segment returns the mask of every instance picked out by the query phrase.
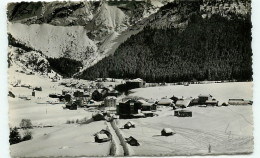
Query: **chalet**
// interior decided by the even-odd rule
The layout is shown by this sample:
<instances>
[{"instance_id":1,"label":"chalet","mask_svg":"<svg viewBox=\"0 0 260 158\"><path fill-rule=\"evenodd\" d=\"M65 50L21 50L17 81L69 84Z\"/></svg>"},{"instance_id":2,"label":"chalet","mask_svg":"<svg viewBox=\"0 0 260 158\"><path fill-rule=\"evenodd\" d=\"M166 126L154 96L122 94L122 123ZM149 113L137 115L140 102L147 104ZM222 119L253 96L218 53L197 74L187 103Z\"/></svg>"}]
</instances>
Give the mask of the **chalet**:
<instances>
[{"instance_id":1,"label":"chalet","mask_svg":"<svg viewBox=\"0 0 260 158\"><path fill-rule=\"evenodd\" d=\"M73 95L76 101L77 100L80 104L81 102L80 106L83 106L83 103L88 101L90 98L90 97L87 93L80 91L75 91L73 94Z\"/></svg>"},{"instance_id":2,"label":"chalet","mask_svg":"<svg viewBox=\"0 0 260 158\"><path fill-rule=\"evenodd\" d=\"M95 134L94 133L95 138L95 142L100 143L110 141L112 138L112 136L110 132L106 130L102 129L101 131Z\"/></svg>"},{"instance_id":3,"label":"chalet","mask_svg":"<svg viewBox=\"0 0 260 158\"><path fill-rule=\"evenodd\" d=\"M139 78L135 79L126 81L126 85L129 89L140 88L144 88L146 83L146 82Z\"/></svg>"},{"instance_id":4,"label":"chalet","mask_svg":"<svg viewBox=\"0 0 260 158\"><path fill-rule=\"evenodd\" d=\"M107 135L105 134L96 134L95 137L95 142L99 142L98 143L109 141L109 139Z\"/></svg>"},{"instance_id":5,"label":"chalet","mask_svg":"<svg viewBox=\"0 0 260 158\"><path fill-rule=\"evenodd\" d=\"M181 117L192 117L192 111L186 110L177 110L175 111L174 112L174 116Z\"/></svg>"},{"instance_id":6,"label":"chalet","mask_svg":"<svg viewBox=\"0 0 260 158\"><path fill-rule=\"evenodd\" d=\"M115 107L116 105L116 100L117 100L115 96L107 96L104 100L104 106L109 107Z\"/></svg>"},{"instance_id":7,"label":"chalet","mask_svg":"<svg viewBox=\"0 0 260 158\"><path fill-rule=\"evenodd\" d=\"M124 102L119 103L119 105L117 107L117 112L121 119L122 118L131 118L133 115L138 114L138 110L141 109L141 105L140 102L139 102L135 100L132 99L128 100Z\"/></svg>"},{"instance_id":8,"label":"chalet","mask_svg":"<svg viewBox=\"0 0 260 158\"><path fill-rule=\"evenodd\" d=\"M136 139L134 137L130 136L129 138L126 138L126 142L132 146L139 146L140 145Z\"/></svg>"},{"instance_id":9,"label":"chalet","mask_svg":"<svg viewBox=\"0 0 260 158\"><path fill-rule=\"evenodd\" d=\"M213 95L208 94L210 95L199 95L198 98L192 100L191 105L205 105L203 104L207 105L211 105L216 106L218 105L218 101L211 96Z\"/></svg>"},{"instance_id":10,"label":"chalet","mask_svg":"<svg viewBox=\"0 0 260 158\"><path fill-rule=\"evenodd\" d=\"M172 129L168 128L163 128L162 132L161 130L161 135L164 136L169 136L175 134Z\"/></svg>"},{"instance_id":11,"label":"chalet","mask_svg":"<svg viewBox=\"0 0 260 158\"><path fill-rule=\"evenodd\" d=\"M164 99L159 100L157 104L160 105L166 106L170 106L173 105L173 100L166 98L162 98Z\"/></svg>"}]
</instances>

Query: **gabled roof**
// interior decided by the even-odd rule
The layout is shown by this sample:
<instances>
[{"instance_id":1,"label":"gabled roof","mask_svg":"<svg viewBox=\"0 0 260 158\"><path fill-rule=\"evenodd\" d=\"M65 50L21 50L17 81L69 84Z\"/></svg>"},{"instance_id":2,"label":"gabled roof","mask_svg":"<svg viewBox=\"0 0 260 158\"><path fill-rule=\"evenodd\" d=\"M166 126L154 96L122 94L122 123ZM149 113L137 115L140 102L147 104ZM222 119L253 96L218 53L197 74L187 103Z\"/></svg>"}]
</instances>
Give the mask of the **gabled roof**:
<instances>
[{"instance_id":1,"label":"gabled roof","mask_svg":"<svg viewBox=\"0 0 260 158\"><path fill-rule=\"evenodd\" d=\"M141 99L137 101L140 102L142 104L147 104L147 102L145 100Z\"/></svg>"},{"instance_id":2,"label":"gabled roof","mask_svg":"<svg viewBox=\"0 0 260 158\"><path fill-rule=\"evenodd\" d=\"M174 101L173 100L166 98L165 99L161 99L158 103L159 104L163 104L161 105L166 104L170 104Z\"/></svg>"},{"instance_id":3,"label":"gabled roof","mask_svg":"<svg viewBox=\"0 0 260 158\"><path fill-rule=\"evenodd\" d=\"M98 139L107 139L109 137L105 134L98 134L96 135Z\"/></svg>"},{"instance_id":4,"label":"gabled roof","mask_svg":"<svg viewBox=\"0 0 260 158\"><path fill-rule=\"evenodd\" d=\"M182 100L177 100L176 105L177 106L182 106L183 105L187 107L190 103L192 101L189 99L180 99Z\"/></svg>"}]
</instances>

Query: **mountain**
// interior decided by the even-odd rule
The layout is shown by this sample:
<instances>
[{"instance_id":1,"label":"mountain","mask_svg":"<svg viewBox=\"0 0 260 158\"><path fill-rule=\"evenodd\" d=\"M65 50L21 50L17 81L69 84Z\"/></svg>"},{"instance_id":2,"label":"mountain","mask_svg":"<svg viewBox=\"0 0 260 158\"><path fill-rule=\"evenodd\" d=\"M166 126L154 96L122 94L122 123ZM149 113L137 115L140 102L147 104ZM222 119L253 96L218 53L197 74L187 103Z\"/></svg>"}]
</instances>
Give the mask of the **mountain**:
<instances>
[{"instance_id":1,"label":"mountain","mask_svg":"<svg viewBox=\"0 0 260 158\"><path fill-rule=\"evenodd\" d=\"M172 82L198 80L228 80L234 79L242 81L248 80L252 80L252 64L251 35L251 1L236 1L232 0L223 2L218 0L214 1L177 1L161 7L159 11L150 17L144 28L138 33L133 35L117 48L114 54L103 59L93 66L87 69L76 77L87 79L92 79L100 77L131 78L139 77L144 79L149 82Z\"/></svg>"},{"instance_id":2,"label":"mountain","mask_svg":"<svg viewBox=\"0 0 260 158\"><path fill-rule=\"evenodd\" d=\"M142 25L143 19L148 17L158 11L158 9L168 2L153 0L149 3L142 1L103 1L95 2L91 1L73 2L32 2L10 3L7 8L8 24L8 32L14 39L35 50L39 51L48 58L57 59L58 62L60 58L69 58L81 62L83 66L81 71L96 63L108 55L113 54L117 47L127 38L143 29Z\"/></svg>"}]
</instances>

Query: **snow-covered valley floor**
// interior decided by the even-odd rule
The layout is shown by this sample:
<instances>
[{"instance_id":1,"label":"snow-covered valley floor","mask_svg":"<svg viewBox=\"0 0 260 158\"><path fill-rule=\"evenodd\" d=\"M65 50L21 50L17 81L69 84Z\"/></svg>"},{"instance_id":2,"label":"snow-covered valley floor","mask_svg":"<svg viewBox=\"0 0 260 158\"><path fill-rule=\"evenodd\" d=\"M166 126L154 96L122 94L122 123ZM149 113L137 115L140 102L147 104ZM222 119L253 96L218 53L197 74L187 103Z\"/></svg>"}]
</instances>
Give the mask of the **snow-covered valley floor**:
<instances>
[{"instance_id":1,"label":"snow-covered valley floor","mask_svg":"<svg viewBox=\"0 0 260 158\"><path fill-rule=\"evenodd\" d=\"M119 129L124 137L132 136L138 140L141 145L137 147L129 146L132 155L141 156L145 155L150 156L155 155L159 156L166 155L182 155L205 154L220 154L249 153L253 151L253 117L252 106L230 106L226 107L209 107L205 108L199 107L193 107L187 108L193 112L193 116L188 118L179 118L174 115L174 111L169 107L160 107L157 111L158 116L138 119L132 119L136 124L136 128L126 129ZM19 126L21 119L30 119L35 126L44 126L49 125L54 127L42 128L31 128L33 139L16 144L10 146L11 156L16 157L22 157L67 156L71 157L76 156L108 156L110 151L111 143L95 143L93 134L107 128L108 122L102 121L95 122L80 125L75 123L71 124L65 124L69 120L79 120L84 118L89 119L93 113L82 108L75 110L66 110L61 107L65 104L36 104L45 102L50 99L46 96L51 93L61 93L62 89L67 89L63 86L59 86L59 82L51 82L51 80L37 75L27 75L16 72L11 72L13 76L9 76L9 84L14 81L19 80L24 83L43 87L43 92L36 91L36 97L31 97L31 101L18 98L18 96L27 96L31 95L32 90L24 87L15 87L9 86L9 90L13 92L17 97L13 98L9 97L9 123L11 127ZM163 97L167 96L168 98L172 96L196 97L200 94L212 94L220 103L227 102L229 98L240 98L252 100L252 82L238 82L236 83L223 83L205 84L185 86L168 86L141 88L132 90L131 96L136 96L148 99L158 100ZM172 136L165 137L160 136L162 128L171 128L177 133ZM116 121L119 128L123 126L129 120L120 119ZM211 147L211 153L208 152L209 144ZM122 148L116 152L122 154ZM115 143L120 143L117 138ZM120 144L115 145L120 147Z\"/></svg>"}]
</instances>

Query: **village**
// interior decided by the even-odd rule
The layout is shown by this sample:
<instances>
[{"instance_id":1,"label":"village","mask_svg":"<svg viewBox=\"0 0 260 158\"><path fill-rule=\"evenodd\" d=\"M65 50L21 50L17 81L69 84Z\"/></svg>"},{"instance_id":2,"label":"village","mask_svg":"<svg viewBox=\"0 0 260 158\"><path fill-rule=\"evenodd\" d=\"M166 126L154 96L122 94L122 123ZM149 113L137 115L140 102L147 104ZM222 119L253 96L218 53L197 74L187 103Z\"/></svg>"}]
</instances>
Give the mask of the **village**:
<instances>
[{"instance_id":1,"label":"village","mask_svg":"<svg viewBox=\"0 0 260 158\"><path fill-rule=\"evenodd\" d=\"M98 156L109 156L167 155L214 154L238 152L248 153L252 151L253 138L252 133L252 94L245 89L252 86L251 82L210 81L174 83L147 83L141 79L126 79L100 78L92 81L73 79L62 79L56 75L48 78L36 74L16 72L16 78L9 80L10 127L18 127L22 119L29 119L32 123L30 129L33 139L11 145L12 155L46 156L46 150L52 156L61 154L56 149L62 149L62 156ZM42 147L44 151L30 152ZM23 151L15 150L23 146ZM19 127L21 133L25 130ZM237 93L231 93L236 89ZM30 79L30 83L25 81ZM188 146L188 149L183 146Z\"/></svg>"}]
</instances>

